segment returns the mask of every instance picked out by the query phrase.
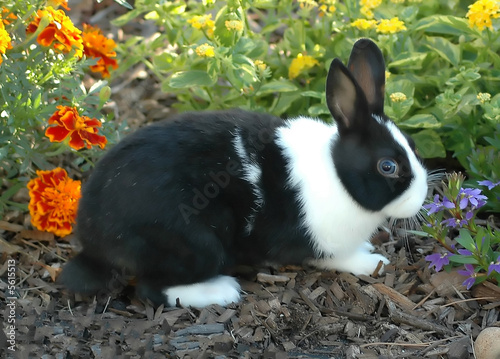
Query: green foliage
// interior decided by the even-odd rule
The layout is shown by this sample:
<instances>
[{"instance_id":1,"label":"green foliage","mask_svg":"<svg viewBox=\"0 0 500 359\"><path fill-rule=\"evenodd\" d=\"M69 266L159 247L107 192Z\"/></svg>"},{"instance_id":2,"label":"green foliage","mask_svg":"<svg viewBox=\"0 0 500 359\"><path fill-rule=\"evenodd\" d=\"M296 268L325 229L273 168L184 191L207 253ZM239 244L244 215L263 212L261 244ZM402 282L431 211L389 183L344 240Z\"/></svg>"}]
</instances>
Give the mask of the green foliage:
<instances>
[{"instance_id":1,"label":"green foliage","mask_svg":"<svg viewBox=\"0 0 500 359\"><path fill-rule=\"evenodd\" d=\"M89 89L85 88L82 82L84 73L96 60L77 59L72 52L65 54L57 53L50 47L41 46L37 41L37 36L48 23L41 24L36 34L27 34L26 29L37 10L44 7L44 1L23 0L2 2L2 6L18 17L4 26L12 41L12 48L7 50L0 65L0 177L4 180L0 185L0 219L5 210L11 206L24 206L9 200L19 189L24 186L37 169L48 170L56 167L60 160L57 156L66 151L74 152L74 166L86 171L100 152L95 150L73 150L65 143L52 143L44 134L48 118L55 112L57 105L76 106L82 115L103 120L99 112L109 97L110 91L106 81L99 81ZM109 118L98 133L106 136L109 142L113 142L113 124Z\"/></svg>"},{"instance_id":2,"label":"green foliage","mask_svg":"<svg viewBox=\"0 0 500 359\"><path fill-rule=\"evenodd\" d=\"M447 182L442 185L442 196L436 194L433 202L424 206L427 210L426 219L422 234L436 239L440 246L439 252L426 256L426 260L439 272L443 267L449 271L452 267L464 266L466 270L461 270L457 272L468 277L463 284L469 288L484 281L488 280L500 286L500 232L493 224L479 225L476 216L480 208L486 205L488 198L493 199L487 202L496 202L493 197L486 197L481 189L463 188L464 178L461 174L454 173L448 175ZM479 185L483 190L485 185L494 190L500 187L500 182L496 183L489 181L480 181ZM452 237L450 233L458 230L458 235Z\"/></svg>"},{"instance_id":3,"label":"green foliage","mask_svg":"<svg viewBox=\"0 0 500 359\"><path fill-rule=\"evenodd\" d=\"M479 93L498 94L500 89L499 20L493 20L494 29L470 27L466 17L467 5L457 0L445 1L385 1L373 10L375 20L400 18L407 30L394 28L392 33L382 33L378 25L362 31L351 24L356 20L365 18L360 4L354 0L339 2L331 1L293 0L170 1L142 0L136 2L133 10L115 20L115 25L120 26L137 17L153 21L163 30L152 39L135 38L122 45L121 51L131 55L119 71L125 71L137 62L144 62L158 76L164 91L176 94L178 101L176 107L181 111L240 107L285 116L310 115L331 121L324 99L324 83L330 61L336 56L346 61L353 43L358 37L371 37L382 48L390 75L387 82L386 112L415 139L421 155L426 158L455 156L468 173L479 178L500 179L497 172L489 168L476 168L481 156L490 156L488 151L499 152L498 141L492 144L486 138L499 131L500 115L498 95L482 104L477 97ZM318 64L302 71L297 78L290 78L289 70L298 54L311 56ZM191 22L194 16L210 15L214 25L197 28ZM214 56L206 57L197 55L196 48L204 43L213 47ZM240 20L244 26L239 32L225 27L227 20ZM398 91L406 95L404 102L392 102L388 96ZM255 61L262 61L266 67L265 71L260 71Z\"/></svg>"},{"instance_id":4,"label":"green foliage","mask_svg":"<svg viewBox=\"0 0 500 359\"><path fill-rule=\"evenodd\" d=\"M115 75L122 75L137 63L144 63L157 77L163 90L176 96L178 102L174 106L180 111L230 108L236 107L271 113L284 117L308 115L331 121L324 99L325 78L330 63L335 56L346 62L353 44L360 37L371 37L383 51L388 69L386 111L400 127L411 134L424 158L454 156L474 180L499 181L500 125L500 60L499 19L494 19L492 28L479 29L470 25L466 15L469 3L457 0L424 1L414 0L399 1L383 0L376 8L366 8L357 0L226 0L135 0L132 9L126 0L115 0L130 10L114 21L114 25L123 26L133 19L154 22L161 31L148 38L133 35L116 50L123 56ZM76 106L81 114L102 119L99 113L111 92L105 80L88 89L82 85L83 73L97 60L77 59L71 54L61 54L37 44L36 35L26 35L25 29L38 9L46 4L40 0L20 0L1 3L19 18L4 27L13 39L13 48L3 54L0 66L0 172L5 179L0 204L0 215L18 183L25 183L35 170L53 167L58 161L55 157L65 151L73 151L74 165L83 170L88 169L99 153L94 150L72 150L64 143L51 143L44 134L48 119L59 104ZM104 118L101 132L111 144L116 123ZM365 28L353 25L358 19L370 24ZM488 194L499 197L498 186ZM498 203L488 209L500 210Z\"/></svg>"}]
</instances>

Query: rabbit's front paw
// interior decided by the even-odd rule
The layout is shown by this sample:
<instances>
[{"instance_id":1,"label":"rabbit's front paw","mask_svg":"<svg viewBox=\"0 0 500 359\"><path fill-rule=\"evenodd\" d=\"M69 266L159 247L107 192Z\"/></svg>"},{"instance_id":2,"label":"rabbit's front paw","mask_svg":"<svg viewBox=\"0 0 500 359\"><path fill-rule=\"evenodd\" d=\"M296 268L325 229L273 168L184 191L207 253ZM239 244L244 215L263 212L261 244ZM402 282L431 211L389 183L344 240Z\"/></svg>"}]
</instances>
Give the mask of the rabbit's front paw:
<instances>
[{"instance_id":1,"label":"rabbit's front paw","mask_svg":"<svg viewBox=\"0 0 500 359\"><path fill-rule=\"evenodd\" d=\"M323 268L349 272L355 275L372 275L381 260L384 265L389 264L389 260L383 256L379 254L369 252L366 247L362 247L349 256L341 256L330 258L319 259L314 261L313 265Z\"/></svg>"},{"instance_id":2,"label":"rabbit's front paw","mask_svg":"<svg viewBox=\"0 0 500 359\"><path fill-rule=\"evenodd\" d=\"M176 306L177 300L184 306L191 306L201 308L213 304L224 306L234 302L238 302L240 298L240 286L235 278L228 276L219 276L203 282L177 286L167 288L163 290L163 294L167 297L167 301L170 306Z\"/></svg>"}]
</instances>

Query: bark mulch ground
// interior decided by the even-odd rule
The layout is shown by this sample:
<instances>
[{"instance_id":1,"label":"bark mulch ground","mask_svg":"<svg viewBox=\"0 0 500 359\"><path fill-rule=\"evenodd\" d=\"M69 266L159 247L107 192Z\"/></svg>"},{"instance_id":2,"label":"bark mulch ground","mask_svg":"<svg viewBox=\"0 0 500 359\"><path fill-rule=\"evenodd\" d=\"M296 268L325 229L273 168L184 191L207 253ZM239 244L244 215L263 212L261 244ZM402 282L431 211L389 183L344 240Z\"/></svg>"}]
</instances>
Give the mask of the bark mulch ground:
<instances>
[{"instance_id":1,"label":"bark mulch ground","mask_svg":"<svg viewBox=\"0 0 500 359\"><path fill-rule=\"evenodd\" d=\"M74 252L72 243L56 241L52 235L29 229L25 225L2 221L0 225L0 298L8 304L2 310L5 331L0 333L0 357L29 358L334 358L473 358L472 341L484 327L500 326L500 287L487 283L469 292L462 287L463 277L454 273L432 273L422 257L433 250L433 241L409 237L410 249L382 232L375 238L379 251L392 260L384 273L376 277L356 277L346 273L324 272L304 267L279 267L241 268L239 276L244 292L243 300L226 308L214 305L203 309L189 308L155 308L136 299L132 288L119 285L109 293L89 298L67 294L52 281L63 264ZM9 259L15 259L15 300L11 300L7 285ZM15 313L15 353L8 350L10 338L6 320Z\"/></svg>"},{"instance_id":2,"label":"bark mulch ground","mask_svg":"<svg viewBox=\"0 0 500 359\"><path fill-rule=\"evenodd\" d=\"M119 284L111 292L90 298L71 295L55 284L54 280L64 263L75 254L76 247L71 239L59 241L50 234L32 230L28 214L16 211L7 213L0 225L0 312L3 318L3 328L0 332L0 357L29 358L303 358L438 358L459 359L474 358L472 342L483 328L500 325L500 288L490 283L485 283L468 292L462 285L464 278L454 272L434 273L423 258L436 248L433 240L409 236L403 240L396 227L394 235L382 230L374 239L377 249L392 261L383 274L373 277L356 277L346 273L324 272L305 267L276 267L242 268L238 276L244 290L243 301L226 307L212 306L203 309L189 308L155 308L136 299L131 288ZM131 128L169 116L173 99L159 90L158 86L143 66L139 65L112 84L113 97L106 110L114 112L117 119L125 119ZM75 22L97 22L104 29L119 8L110 0L101 5L89 0L71 7ZM130 24L137 31L152 35L156 29L147 24ZM60 165L65 166L73 178L81 178L81 173L62 159ZM23 190L14 199L25 204L28 200L27 192ZM15 281L15 289L11 294L8 282L13 277ZM15 352L9 350L13 342Z\"/></svg>"}]
</instances>

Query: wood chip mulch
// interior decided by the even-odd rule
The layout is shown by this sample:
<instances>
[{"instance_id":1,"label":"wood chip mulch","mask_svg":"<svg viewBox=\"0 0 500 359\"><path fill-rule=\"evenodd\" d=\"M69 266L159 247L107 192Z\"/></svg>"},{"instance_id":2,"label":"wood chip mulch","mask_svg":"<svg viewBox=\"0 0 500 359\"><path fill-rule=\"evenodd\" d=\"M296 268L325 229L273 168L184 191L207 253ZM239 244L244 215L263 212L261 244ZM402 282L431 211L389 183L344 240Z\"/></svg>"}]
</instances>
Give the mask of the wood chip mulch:
<instances>
[{"instance_id":1,"label":"wood chip mulch","mask_svg":"<svg viewBox=\"0 0 500 359\"><path fill-rule=\"evenodd\" d=\"M0 358L181 358L313 358L317 359L336 358L434 358L457 359L474 358L473 342L481 330L487 327L500 327L500 288L488 282L467 291L462 285L464 278L455 272L433 272L423 258L435 250L434 240L410 236L404 240L383 231L373 239L378 251L391 260L384 273L374 277L356 277L346 273L323 272L307 267L266 267L241 269L239 277L244 293L242 301L227 307L211 306L203 309L189 308L155 308L136 299L131 288L117 287L114 292L88 298L68 294L53 282L65 262L75 254L74 242L56 240L52 235L32 229L28 214L15 211L6 214L0 224L0 315L3 319L3 327L0 331ZM114 82L112 100L105 109L114 113L117 120L125 119L131 128L171 115L172 97L159 91L159 86L143 65L137 65L125 77ZM120 41L120 32L109 27L109 20L124 11L111 0L99 4L90 0L85 0L72 5L72 14L82 21L99 24L104 30L115 32ZM132 25L145 36L152 36L156 30L146 23ZM22 190L13 199L23 204L28 202L26 190ZM10 294L9 281L12 266L16 269L14 291ZM67 167L72 177L78 178L82 175L74 168Z\"/></svg>"},{"instance_id":2,"label":"wood chip mulch","mask_svg":"<svg viewBox=\"0 0 500 359\"><path fill-rule=\"evenodd\" d=\"M13 307L8 305L2 310L5 330L0 332L0 357L6 354L14 358L302 358L473 358L472 342L484 327L500 326L500 287L487 283L469 292L462 287L463 277L453 272L433 273L422 258L433 250L433 242L427 239L407 238L412 247L410 251L400 244L406 241L390 239L386 232L382 232L375 238L379 251L392 260L384 273L375 278L366 276L356 277L347 273L323 272L304 267L276 267L242 268L239 276L244 292L243 300L226 308L214 305L203 309L189 308L155 308L136 299L131 288L119 288L114 292L88 298L68 294L53 282L65 260L75 254L73 244L57 241L49 234L30 229L26 225L0 221L0 296L3 302L9 303L6 278L9 259L15 259L15 353L9 352L6 323Z\"/></svg>"}]
</instances>

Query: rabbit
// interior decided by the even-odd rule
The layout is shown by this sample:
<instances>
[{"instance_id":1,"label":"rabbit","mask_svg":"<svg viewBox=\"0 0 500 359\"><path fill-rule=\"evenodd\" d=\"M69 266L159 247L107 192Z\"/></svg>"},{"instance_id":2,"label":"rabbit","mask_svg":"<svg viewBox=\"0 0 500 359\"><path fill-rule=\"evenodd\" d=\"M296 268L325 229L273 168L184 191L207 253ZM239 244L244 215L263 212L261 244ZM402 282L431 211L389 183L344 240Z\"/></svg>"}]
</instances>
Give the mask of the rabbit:
<instances>
[{"instance_id":1,"label":"rabbit","mask_svg":"<svg viewBox=\"0 0 500 359\"><path fill-rule=\"evenodd\" d=\"M76 234L84 249L65 265L58 281L70 291L89 294L105 290L113 272L124 270L136 277L136 295L157 305L202 307L212 304L226 305L241 300L240 285L230 272L237 265L253 265L261 263L294 264L310 263L321 269L350 272L356 275L371 275L380 263L390 263L384 256L374 253L370 238L386 219L412 217L418 213L427 195L427 172L415 151L415 144L384 113L385 63L380 49L370 39L360 39L353 46L347 67L337 58L331 62L326 81L326 102L335 122L331 124L309 117L282 119L268 114L236 109L231 110L190 112L146 126L126 137L104 155L83 187L77 215Z\"/></svg>"}]
</instances>

